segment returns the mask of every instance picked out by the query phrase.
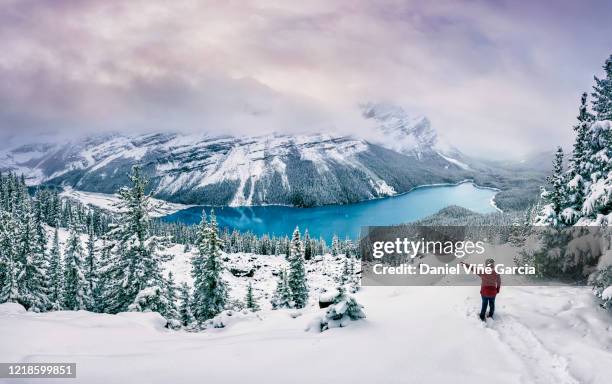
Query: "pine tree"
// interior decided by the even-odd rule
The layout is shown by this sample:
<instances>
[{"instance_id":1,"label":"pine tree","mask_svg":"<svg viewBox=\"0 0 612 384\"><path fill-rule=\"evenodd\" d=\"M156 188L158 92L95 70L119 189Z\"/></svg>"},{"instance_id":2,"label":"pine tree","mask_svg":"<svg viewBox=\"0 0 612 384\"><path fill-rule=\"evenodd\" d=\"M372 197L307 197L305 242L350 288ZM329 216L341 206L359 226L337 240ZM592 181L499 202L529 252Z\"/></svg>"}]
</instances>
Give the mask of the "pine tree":
<instances>
[{"instance_id":1,"label":"pine tree","mask_svg":"<svg viewBox=\"0 0 612 384\"><path fill-rule=\"evenodd\" d=\"M21 201L21 199L28 199L27 193L20 196L17 202L19 209L18 218L19 224L18 230L20 233L17 259L20 266L20 272L18 276L19 302L29 309L35 311L45 311L49 306L47 295L46 274L46 256L43 249L41 249L37 243L33 225L32 217L29 211L30 209L28 202Z\"/></svg>"},{"instance_id":2,"label":"pine tree","mask_svg":"<svg viewBox=\"0 0 612 384\"><path fill-rule=\"evenodd\" d=\"M189 286L185 283L180 284L180 305L178 310L179 312L179 319L183 326L187 326L192 323L194 319L191 309L192 306Z\"/></svg>"},{"instance_id":3,"label":"pine tree","mask_svg":"<svg viewBox=\"0 0 612 384\"><path fill-rule=\"evenodd\" d=\"M224 269L221 258L221 251L222 243L219 237L216 220L213 210L211 213L210 222L206 223L204 216L200 225L197 242L198 253L194 258L192 264L192 271L194 283L193 314L196 320L200 323L217 315L224 309L228 298L228 289L222 275Z\"/></svg>"},{"instance_id":4,"label":"pine tree","mask_svg":"<svg viewBox=\"0 0 612 384\"><path fill-rule=\"evenodd\" d=\"M306 229L304 235L304 256L305 260L309 260L312 258L313 254L313 250L310 237L308 230L309 229Z\"/></svg>"},{"instance_id":5,"label":"pine tree","mask_svg":"<svg viewBox=\"0 0 612 384\"><path fill-rule=\"evenodd\" d=\"M579 109L578 124L574 126L574 131L576 132L576 136L570 163L569 176L570 180L568 184L568 202L570 205L569 209L564 216L566 223L573 224L579 216L585 196L585 189L590 183L590 177L591 169L588 169L587 164L590 154L590 144L588 140L588 133L593 117L588 111L587 106L587 93L582 93L581 102Z\"/></svg>"},{"instance_id":6,"label":"pine tree","mask_svg":"<svg viewBox=\"0 0 612 384\"><path fill-rule=\"evenodd\" d=\"M86 256L84 262L84 272L86 281L88 285L88 289L92 294L91 299L89 303L88 310L93 311L96 307L95 298L93 294L96 290L97 270L96 272L97 266L96 257L95 236L94 232L93 225L90 225L88 229L87 247L87 251Z\"/></svg>"},{"instance_id":7,"label":"pine tree","mask_svg":"<svg viewBox=\"0 0 612 384\"><path fill-rule=\"evenodd\" d=\"M92 293L93 301L95 305L95 311L102 313L109 312L108 307L113 303L114 297L112 297L114 291L113 288L115 284L112 280L116 261L111 252L112 247L107 244L106 238L103 238L100 253L100 257L97 264L96 275L97 273L97 281Z\"/></svg>"},{"instance_id":8,"label":"pine tree","mask_svg":"<svg viewBox=\"0 0 612 384\"><path fill-rule=\"evenodd\" d=\"M164 315L167 319L179 319L178 310L176 304L177 300L176 285L173 274L172 272L168 272L168 277L166 283L166 293L168 305L166 312Z\"/></svg>"},{"instance_id":9,"label":"pine tree","mask_svg":"<svg viewBox=\"0 0 612 384\"><path fill-rule=\"evenodd\" d=\"M561 212L563 201L564 178L563 165L563 151L561 147L558 147L553 165L553 176L549 178L549 182L551 183L552 187L552 191L549 197L551 202L553 206L554 211L557 215Z\"/></svg>"},{"instance_id":10,"label":"pine tree","mask_svg":"<svg viewBox=\"0 0 612 384\"><path fill-rule=\"evenodd\" d=\"M253 289L252 284L250 281L247 287L247 291L245 300L246 306L249 309L254 312L259 310L259 305L258 305L253 293Z\"/></svg>"},{"instance_id":11,"label":"pine tree","mask_svg":"<svg viewBox=\"0 0 612 384\"><path fill-rule=\"evenodd\" d=\"M63 287L64 283L61 252L59 242L59 236L57 226L54 232L54 237L49 256L49 272L48 276L50 284L48 293L50 305L53 310L61 310L64 299Z\"/></svg>"},{"instance_id":12,"label":"pine tree","mask_svg":"<svg viewBox=\"0 0 612 384\"><path fill-rule=\"evenodd\" d=\"M64 278L64 300L63 307L68 310L84 310L88 308L91 298L88 284L85 278L83 263L83 250L79 236L76 229L76 225L72 224L69 237L66 243L65 255Z\"/></svg>"},{"instance_id":13,"label":"pine tree","mask_svg":"<svg viewBox=\"0 0 612 384\"><path fill-rule=\"evenodd\" d=\"M289 288L288 283L287 273L285 269L281 269L283 270L279 271L277 284L276 289L272 297L271 302L273 309L288 308L291 306L291 293Z\"/></svg>"},{"instance_id":14,"label":"pine tree","mask_svg":"<svg viewBox=\"0 0 612 384\"><path fill-rule=\"evenodd\" d=\"M553 173L547 179L551 186L551 191L545 191L542 195L549 203L543 207L543 211L537 219L537 224L551 225L556 226L563 225L562 211L567 200L566 175L563 169L563 151L561 147L558 147L553 164Z\"/></svg>"},{"instance_id":15,"label":"pine tree","mask_svg":"<svg viewBox=\"0 0 612 384\"><path fill-rule=\"evenodd\" d=\"M112 230L109 236L113 240L114 260L107 272L107 280L111 283L105 295L109 299L105 302L108 311L115 313L127 310L142 311L151 310L164 312L160 307L165 303L160 299L165 298L165 282L162 275L160 264L167 258L159 253L164 244L164 239L150 235L149 205L150 196L145 192L148 182L141 173L140 167L134 166L130 175L131 186L121 188L119 192L120 202L118 207L124 212L118 226Z\"/></svg>"},{"instance_id":16,"label":"pine tree","mask_svg":"<svg viewBox=\"0 0 612 384\"><path fill-rule=\"evenodd\" d=\"M332 239L331 250L331 254L334 256L338 256L336 255L340 254L340 249L339 240L337 236L337 235L334 234Z\"/></svg>"},{"instance_id":17,"label":"pine tree","mask_svg":"<svg viewBox=\"0 0 612 384\"><path fill-rule=\"evenodd\" d=\"M297 226L294 231L291 243L291 250L289 260L290 269L288 279L288 284L291 294L292 303L295 308L301 308L305 307L308 301L308 288L306 278L306 273L304 264L303 247L300 237L299 229Z\"/></svg>"},{"instance_id":18,"label":"pine tree","mask_svg":"<svg viewBox=\"0 0 612 384\"><path fill-rule=\"evenodd\" d=\"M597 120L601 121L608 120L612 120L612 55L606 60L606 61L603 67L605 74L604 78L600 79L596 76L594 77L595 83L593 88L594 92L591 94L593 98L592 104Z\"/></svg>"},{"instance_id":19,"label":"pine tree","mask_svg":"<svg viewBox=\"0 0 612 384\"><path fill-rule=\"evenodd\" d=\"M17 224L8 212L0 210L0 303L7 302L19 302L20 296L18 286L18 278L21 269L17 257L16 246L17 230ZM10 190L6 186L6 191ZM4 193L8 196L7 192Z\"/></svg>"}]
</instances>

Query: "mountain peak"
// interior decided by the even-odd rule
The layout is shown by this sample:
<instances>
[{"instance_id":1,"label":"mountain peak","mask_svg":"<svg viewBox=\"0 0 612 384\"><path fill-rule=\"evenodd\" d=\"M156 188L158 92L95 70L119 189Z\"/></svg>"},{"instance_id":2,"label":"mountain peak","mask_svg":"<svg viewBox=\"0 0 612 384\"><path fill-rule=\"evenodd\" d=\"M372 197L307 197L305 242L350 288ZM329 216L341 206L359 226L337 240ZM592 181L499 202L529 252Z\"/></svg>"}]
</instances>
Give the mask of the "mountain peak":
<instances>
[{"instance_id":1,"label":"mountain peak","mask_svg":"<svg viewBox=\"0 0 612 384\"><path fill-rule=\"evenodd\" d=\"M401 106L387 103L367 103L361 106L362 110L362 114L364 118L374 120L377 124L378 142L382 145L388 148L401 153L420 155L425 152L431 151L435 145L437 140L437 135L435 131L431 126L430 120L424 116L413 116Z\"/></svg>"}]
</instances>

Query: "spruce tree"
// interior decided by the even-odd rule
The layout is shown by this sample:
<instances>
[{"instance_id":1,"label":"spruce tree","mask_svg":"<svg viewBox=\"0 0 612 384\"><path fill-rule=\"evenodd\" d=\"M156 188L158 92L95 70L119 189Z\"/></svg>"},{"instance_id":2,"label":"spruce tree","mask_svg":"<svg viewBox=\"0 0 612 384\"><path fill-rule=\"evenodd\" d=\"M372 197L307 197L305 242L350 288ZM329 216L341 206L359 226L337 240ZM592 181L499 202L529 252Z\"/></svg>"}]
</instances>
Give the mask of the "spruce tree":
<instances>
[{"instance_id":1,"label":"spruce tree","mask_svg":"<svg viewBox=\"0 0 612 384\"><path fill-rule=\"evenodd\" d=\"M601 79L596 76L594 77L595 83L592 95L593 98L592 105L596 117L598 121L612 120L612 55L605 61L603 68L605 73L605 77Z\"/></svg>"},{"instance_id":2,"label":"spruce tree","mask_svg":"<svg viewBox=\"0 0 612 384\"><path fill-rule=\"evenodd\" d=\"M149 214L150 208L150 195L145 192L148 182L141 172L140 167L134 166L129 177L131 185L120 189L119 193L120 201L118 206L123 212L118 226L113 229L109 235L113 242L114 259L107 271L107 280L111 283L105 295L107 310L113 313L124 311L128 309L136 311L143 310L158 310L163 304L159 295L165 297L165 282L162 275L160 264L167 259L159 253L164 244L164 239L151 235Z\"/></svg>"},{"instance_id":3,"label":"spruce tree","mask_svg":"<svg viewBox=\"0 0 612 384\"><path fill-rule=\"evenodd\" d=\"M546 192L544 195L549 203L546 207L546 211L543 214L540 220L550 225L558 226L563 223L561 215L566 199L566 178L563 169L563 151L561 147L558 147L553 163L553 173L547 180L551 186L551 190Z\"/></svg>"},{"instance_id":4,"label":"spruce tree","mask_svg":"<svg viewBox=\"0 0 612 384\"><path fill-rule=\"evenodd\" d=\"M177 302L176 285L173 274L172 272L169 272L166 284L166 294L168 305L166 311L164 315L167 319L179 319L178 311L176 303Z\"/></svg>"},{"instance_id":5,"label":"spruce tree","mask_svg":"<svg viewBox=\"0 0 612 384\"><path fill-rule=\"evenodd\" d=\"M179 314L179 319L183 326L187 326L193 322L194 318L191 309L192 306L191 299L190 289L187 283L183 282L180 286L180 305L178 310Z\"/></svg>"},{"instance_id":6,"label":"spruce tree","mask_svg":"<svg viewBox=\"0 0 612 384\"><path fill-rule=\"evenodd\" d=\"M17 254L16 250L17 246L17 224L9 212L0 210L0 303L7 302L19 302L20 295L18 285L18 277L21 270L20 265L17 259ZM7 185L5 193L8 197L8 187Z\"/></svg>"},{"instance_id":7,"label":"spruce tree","mask_svg":"<svg viewBox=\"0 0 612 384\"><path fill-rule=\"evenodd\" d=\"M304 256L305 260L309 260L312 258L313 254L313 250L310 237L308 230L309 229L306 229L304 235Z\"/></svg>"},{"instance_id":8,"label":"spruce tree","mask_svg":"<svg viewBox=\"0 0 612 384\"><path fill-rule=\"evenodd\" d=\"M570 205L570 209L564 217L566 223L573 224L579 216L585 196L585 190L590 183L590 179L591 169L587 166L590 155L590 144L588 138L589 127L592 121L593 117L588 111L587 106L587 94L583 93L581 99L581 103L579 108L578 123L573 127L576 134L572 155L570 162L568 190L568 202Z\"/></svg>"},{"instance_id":9,"label":"spruce tree","mask_svg":"<svg viewBox=\"0 0 612 384\"><path fill-rule=\"evenodd\" d=\"M254 296L253 291L252 283L249 281L247 288L247 291L245 299L246 307L252 311L254 312L259 310L259 306Z\"/></svg>"},{"instance_id":10,"label":"spruce tree","mask_svg":"<svg viewBox=\"0 0 612 384\"><path fill-rule=\"evenodd\" d=\"M63 288L64 284L61 251L59 243L59 238L58 229L56 226L54 233L53 243L52 244L49 255L49 265L48 276L50 284L49 285L49 293L48 291L49 300L52 310L59 310L62 308L62 304L64 300Z\"/></svg>"},{"instance_id":11,"label":"spruce tree","mask_svg":"<svg viewBox=\"0 0 612 384\"><path fill-rule=\"evenodd\" d=\"M287 273L285 269L279 271L277 284L275 292L273 294L271 301L272 307L273 309L288 308L291 306L291 293L289 288L288 283Z\"/></svg>"},{"instance_id":12,"label":"spruce tree","mask_svg":"<svg viewBox=\"0 0 612 384\"><path fill-rule=\"evenodd\" d=\"M300 237L299 227L296 227L291 241L291 248L289 260L289 268L288 285L291 292L292 305L296 308L301 308L305 307L308 301L308 288L306 279L306 275L303 252L303 246Z\"/></svg>"},{"instance_id":13,"label":"spruce tree","mask_svg":"<svg viewBox=\"0 0 612 384\"><path fill-rule=\"evenodd\" d=\"M88 227L87 250L84 262L84 268L85 278L89 287L87 288L92 294L88 309L94 311L96 307L95 298L93 294L96 290L97 268L95 238L94 230L92 224Z\"/></svg>"},{"instance_id":14,"label":"spruce tree","mask_svg":"<svg viewBox=\"0 0 612 384\"><path fill-rule=\"evenodd\" d=\"M97 276L97 281L92 295L95 306L95 311L103 313L111 311L107 308L113 303L114 299L112 296L114 292L113 288L115 284L112 280L114 277L116 258L113 257L112 252L112 245L109 246L105 237L102 240L100 252L100 257L97 264L97 268L96 272Z\"/></svg>"},{"instance_id":15,"label":"spruce tree","mask_svg":"<svg viewBox=\"0 0 612 384\"><path fill-rule=\"evenodd\" d=\"M194 282L193 314L196 320L200 323L217 315L224 309L228 299L228 288L222 276L224 269L221 258L221 252L222 242L218 234L218 230L214 211L211 213L210 222L206 223L204 217L200 225L197 242L198 254L193 258L192 270Z\"/></svg>"},{"instance_id":16,"label":"spruce tree","mask_svg":"<svg viewBox=\"0 0 612 384\"><path fill-rule=\"evenodd\" d=\"M64 278L64 299L63 308L69 310L85 310L90 306L91 294L89 290L89 286L85 278L83 262L83 250L79 236L76 229L76 225L72 224L69 237L66 243L65 255Z\"/></svg>"},{"instance_id":17,"label":"spruce tree","mask_svg":"<svg viewBox=\"0 0 612 384\"><path fill-rule=\"evenodd\" d=\"M18 230L20 233L19 239L17 260L20 265L20 272L18 276L19 302L29 309L35 311L45 311L49 306L47 295L46 272L46 256L43 249L41 249L37 243L31 215L29 211L30 207L28 202L17 200L19 212L19 225ZM24 194L19 197L19 199L29 199L28 195Z\"/></svg>"},{"instance_id":18,"label":"spruce tree","mask_svg":"<svg viewBox=\"0 0 612 384\"><path fill-rule=\"evenodd\" d=\"M340 249L339 240L337 236L337 235L334 234L332 239L331 250L331 254L334 256L338 256L336 255L340 254Z\"/></svg>"}]
</instances>

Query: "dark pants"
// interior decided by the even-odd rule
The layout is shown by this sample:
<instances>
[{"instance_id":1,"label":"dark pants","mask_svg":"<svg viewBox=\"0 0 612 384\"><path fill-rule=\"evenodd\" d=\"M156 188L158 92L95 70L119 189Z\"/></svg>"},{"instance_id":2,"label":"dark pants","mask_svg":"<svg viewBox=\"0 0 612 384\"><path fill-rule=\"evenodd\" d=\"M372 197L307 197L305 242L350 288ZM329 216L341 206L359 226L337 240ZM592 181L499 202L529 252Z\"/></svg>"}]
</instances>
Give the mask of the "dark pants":
<instances>
[{"instance_id":1,"label":"dark pants","mask_svg":"<svg viewBox=\"0 0 612 384\"><path fill-rule=\"evenodd\" d=\"M481 296L482 298L482 306L480 314L480 318L484 321L486 313L487 307L488 305L489 307L489 317L493 317L494 312L495 308L495 297L489 297Z\"/></svg>"}]
</instances>

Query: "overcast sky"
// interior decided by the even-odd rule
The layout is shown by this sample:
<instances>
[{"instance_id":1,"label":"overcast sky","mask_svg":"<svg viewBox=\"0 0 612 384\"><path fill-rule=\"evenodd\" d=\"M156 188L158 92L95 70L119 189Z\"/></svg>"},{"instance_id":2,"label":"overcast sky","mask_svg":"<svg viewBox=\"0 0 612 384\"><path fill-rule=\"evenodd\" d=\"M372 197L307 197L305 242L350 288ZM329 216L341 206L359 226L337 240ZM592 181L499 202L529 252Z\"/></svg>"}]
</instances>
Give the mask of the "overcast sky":
<instances>
[{"instance_id":1,"label":"overcast sky","mask_svg":"<svg viewBox=\"0 0 612 384\"><path fill-rule=\"evenodd\" d=\"M384 101L398 104L417 114L427 115L443 139L469 153L516 155L569 143L580 93L591 88L593 74L600 74L604 60L612 53L612 1L361 1L357 0L257 1L160 1L0 0L0 137L4 143L43 132L58 137L106 130L137 131L179 130L242 134L256 134L270 131L293 132L316 131L360 132L370 129L360 117L356 106L366 101Z\"/></svg>"}]
</instances>

